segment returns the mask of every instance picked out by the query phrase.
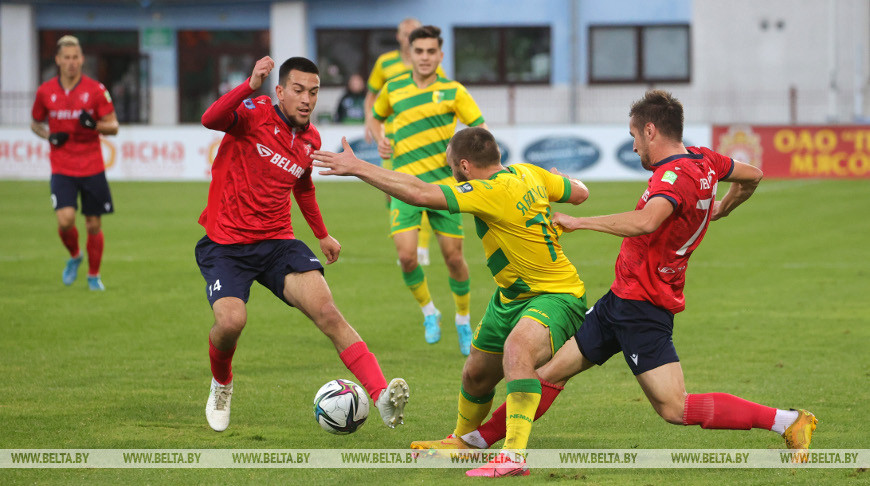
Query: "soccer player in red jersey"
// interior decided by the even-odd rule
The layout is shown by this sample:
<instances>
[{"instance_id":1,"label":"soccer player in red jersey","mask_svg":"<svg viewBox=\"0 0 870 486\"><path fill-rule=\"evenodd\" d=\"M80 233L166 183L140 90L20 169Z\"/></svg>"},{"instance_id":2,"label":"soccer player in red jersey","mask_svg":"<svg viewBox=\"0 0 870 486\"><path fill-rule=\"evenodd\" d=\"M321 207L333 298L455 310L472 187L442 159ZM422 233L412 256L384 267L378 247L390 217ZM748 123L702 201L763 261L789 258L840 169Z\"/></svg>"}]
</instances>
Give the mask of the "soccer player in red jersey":
<instances>
[{"instance_id":1,"label":"soccer player in red jersey","mask_svg":"<svg viewBox=\"0 0 870 486\"><path fill-rule=\"evenodd\" d=\"M82 74L83 56L77 37L65 35L59 41L55 60L60 74L38 87L32 110L32 131L50 142L51 182L51 199L57 216L60 238L71 255L62 274L63 283L70 286L75 280L83 257L79 247L75 216L79 192L87 230L88 282L90 290L105 291L100 275L100 267L104 245L104 238L101 228L101 215L113 213L114 209L105 171L99 135L117 135L119 126L110 95L102 84Z\"/></svg>"},{"instance_id":2,"label":"soccer player in red jersey","mask_svg":"<svg viewBox=\"0 0 870 486\"><path fill-rule=\"evenodd\" d=\"M206 283L207 298L213 309L215 321L209 335L209 354L213 378L206 408L206 420L215 431L224 431L229 424L233 379L231 364L237 341L247 321L246 305L253 282L258 281L287 304L300 310L332 341L342 361L372 397L385 424L391 428L403 422L403 411L409 395L408 384L398 377L387 384L376 358L338 310L323 275L323 266L304 243L294 238L290 208L292 193L329 264L337 260L341 246L327 231L320 213L311 176L311 153L321 147L320 134L309 121L317 100L320 83L318 67L307 58L293 57L284 62L279 69L279 84L275 87L278 103L273 105L269 96L249 97L261 86L276 64L267 56L257 61L250 78L217 100L201 117L204 127L225 132L213 165L207 205L199 219L207 234L196 244L196 259Z\"/></svg>"},{"instance_id":3,"label":"soccer player in red jersey","mask_svg":"<svg viewBox=\"0 0 870 486\"><path fill-rule=\"evenodd\" d=\"M566 232L583 229L624 237L615 268L615 280L609 292L594 304L577 333L561 347L552 360L537 370L542 386L542 397L534 418L539 418L550 406L569 378L596 365L600 365L620 351L650 402L660 416L670 423L681 425L698 425L707 429L743 429L760 428L775 431L784 437L788 448L801 450L794 458L803 462L818 420L806 410L783 410L765 406L725 393L687 394L682 369L672 340L673 316L685 308L683 290L688 260L703 238L710 221L725 217L751 196L762 178L762 171L702 147L686 147L682 144L683 106L672 94L659 90L651 90L631 106L629 130L644 168L654 172L634 211L597 217L572 217L556 212L552 220ZM451 437L426 444L430 448L486 448L505 437L505 408L503 404L484 425L460 438ZM467 473L472 476L500 477L522 471L523 461L512 463L493 463ZM732 182L730 189L721 200L715 201L718 181Z\"/></svg>"}]
</instances>

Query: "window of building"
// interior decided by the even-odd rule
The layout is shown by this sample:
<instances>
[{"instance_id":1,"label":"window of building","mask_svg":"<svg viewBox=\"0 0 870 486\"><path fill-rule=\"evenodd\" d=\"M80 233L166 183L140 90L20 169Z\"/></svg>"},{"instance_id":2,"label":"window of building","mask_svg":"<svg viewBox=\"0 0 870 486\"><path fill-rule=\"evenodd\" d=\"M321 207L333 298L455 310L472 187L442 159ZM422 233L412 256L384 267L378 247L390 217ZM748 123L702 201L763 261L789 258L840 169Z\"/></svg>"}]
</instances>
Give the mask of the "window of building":
<instances>
[{"instance_id":1,"label":"window of building","mask_svg":"<svg viewBox=\"0 0 870 486\"><path fill-rule=\"evenodd\" d=\"M40 78L43 82L57 75L57 67L55 61L57 50L57 41L64 35L74 35L79 39L84 55L83 73L88 76L104 84L112 97L117 117L120 123L148 123L149 67L148 57L139 53L139 31L97 31L41 30L39 34Z\"/></svg>"},{"instance_id":2,"label":"window of building","mask_svg":"<svg viewBox=\"0 0 870 486\"><path fill-rule=\"evenodd\" d=\"M665 82L690 82L690 45L689 26L685 24L677 25L617 26L591 26L589 30L589 83L642 83Z\"/></svg>"},{"instance_id":3,"label":"window of building","mask_svg":"<svg viewBox=\"0 0 870 486\"><path fill-rule=\"evenodd\" d=\"M316 36L318 58L317 62L321 75L321 85L326 86L344 86L351 75L360 73L366 80L378 56L388 51L398 49L395 26L388 28L360 29L317 29Z\"/></svg>"},{"instance_id":4,"label":"window of building","mask_svg":"<svg viewBox=\"0 0 870 486\"><path fill-rule=\"evenodd\" d=\"M241 83L249 76L256 61L269 54L270 39L268 30L225 31L207 31L179 30L178 35L179 116L182 123L198 123L205 110L219 97ZM262 89L253 95L272 94L270 90Z\"/></svg>"},{"instance_id":5,"label":"window of building","mask_svg":"<svg viewBox=\"0 0 870 486\"><path fill-rule=\"evenodd\" d=\"M551 70L551 39L550 26L534 27L454 27L454 52L455 78L462 83L471 84L545 84L550 82Z\"/></svg>"}]
</instances>

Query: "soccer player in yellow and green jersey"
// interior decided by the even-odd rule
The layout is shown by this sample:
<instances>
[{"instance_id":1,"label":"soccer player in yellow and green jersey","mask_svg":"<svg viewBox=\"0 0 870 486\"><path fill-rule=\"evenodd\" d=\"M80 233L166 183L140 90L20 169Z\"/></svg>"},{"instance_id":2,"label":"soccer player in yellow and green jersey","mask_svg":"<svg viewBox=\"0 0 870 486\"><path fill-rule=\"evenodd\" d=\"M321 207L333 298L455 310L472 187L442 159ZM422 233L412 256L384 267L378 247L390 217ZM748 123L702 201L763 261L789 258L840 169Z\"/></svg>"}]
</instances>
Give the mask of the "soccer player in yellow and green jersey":
<instances>
[{"instance_id":1,"label":"soccer player in yellow and green jersey","mask_svg":"<svg viewBox=\"0 0 870 486\"><path fill-rule=\"evenodd\" d=\"M450 170L445 163L445 152L448 142L455 130L457 119L470 126L485 125L481 112L467 91L461 84L447 79L436 73L442 59L440 29L431 25L415 29L409 36L411 47L412 72L387 82L378 96L373 108L373 117L378 125L372 130L378 140L381 156L392 154L393 170L415 176L426 182L440 183L452 180ZM470 297L467 265L462 254L462 215L412 206L400 200L392 199L390 204L391 214L391 235L396 246L405 283L422 309L424 317L424 334L427 342L434 343L440 340L440 313L432 300L426 279L417 257L418 234L423 213L427 215L433 230L437 235L449 272L449 282L456 306L455 320L460 350L465 355L469 355L471 342L470 313ZM384 137L382 123L392 116L394 139L392 143Z\"/></svg>"},{"instance_id":2,"label":"soccer player in yellow and green jersey","mask_svg":"<svg viewBox=\"0 0 870 486\"><path fill-rule=\"evenodd\" d=\"M506 415L506 438L501 455L485 466L468 472L470 476L527 475L525 451L538 405L543 400L552 401L560 387L537 379L535 369L549 361L553 355L581 326L587 309L584 284L559 244L558 235L550 219L552 202L582 203L589 195L583 183L559 173L551 173L530 164L501 165L498 147L493 136L483 128L467 128L456 133L447 146L447 161L458 184L429 184L405 174L397 174L357 160L345 142L342 155L315 151L315 165L330 168L325 174L354 175L392 196L409 204L473 215L477 232L484 246L488 266L498 286L473 336L473 347L463 369L456 426L449 439L413 442L410 447L421 449L443 448L456 449L475 447L461 439L464 435L473 433L486 417L492 405L495 387L503 377L507 383Z\"/></svg>"},{"instance_id":3,"label":"soccer player in yellow and green jersey","mask_svg":"<svg viewBox=\"0 0 870 486\"><path fill-rule=\"evenodd\" d=\"M374 120L371 112L378 94L387 82L412 71L409 36L412 31L422 26L419 20L412 18L406 18L398 25L396 39L399 44L399 49L385 53L379 56L370 74L368 81L368 90L365 101L366 128L365 133L366 142L371 144L372 138L371 132ZM430 260L429 253L429 243L433 233L426 214L423 213L419 232L418 247L418 262L423 265L428 265ZM392 141L393 133L391 126L392 115L384 122L384 136ZM382 160L382 165L386 168L392 168L392 160L388 158ZM436 71L439 76L447 77L440 64Z\"/></svg>"}]
</instances>

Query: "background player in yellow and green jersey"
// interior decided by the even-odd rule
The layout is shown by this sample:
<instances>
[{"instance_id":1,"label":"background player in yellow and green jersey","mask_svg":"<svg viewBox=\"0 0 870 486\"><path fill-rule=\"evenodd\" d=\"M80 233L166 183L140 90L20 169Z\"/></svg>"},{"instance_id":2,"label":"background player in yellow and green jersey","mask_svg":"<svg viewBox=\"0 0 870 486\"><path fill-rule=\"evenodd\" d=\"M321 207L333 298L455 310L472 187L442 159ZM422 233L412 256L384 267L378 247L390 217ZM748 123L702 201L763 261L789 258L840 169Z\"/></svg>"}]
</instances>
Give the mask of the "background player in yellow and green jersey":
<instances>
[{"instance_id":1,"label":"background player in yellow and green jersey","mask_svg":"<svg viewBox=\"0 0 870 486\"><path fill-rule=\"evenodd\" d=\"M399 44L399 49L388 52L379 56L369 76L365 101L365 113L366 121L365 138L367 143L372 143L373 137L370 129L373 120L372 109L378 94L387 82L397 77L411 72L412 68L408 38L412 31L422 26L421 22L414 18L406 18L397 27L396 39ZM422 218L419 234L417 251L419 264L430 265L429 243L432 235L432 230L425 212ZM392 116L385 121L384 131L387 138L392 140L392 131L390 124ZM382 160L382 165L386 168L392 168L392 160L388 158ZM440 64L436 72L441 76L447 77Z\"/></svg>"},{"instance_id":2,"label":"background player in yellow and green jersey","mask_svg":"<svg viewBox=\"0 0 870 486\"><path fill-rule=\"evenodd\" d=\"M438 183L453 180L445 161L445 152L449 139L453 136L458 118L466 125L485 125L479 108L463 86L438 74L437 69L442 60L440 29L433 26L424 26L413 31L410 35L412 71L387 82L378 96L373 109L373 131L382 157L393 156L393 170L416 176L426 182ZM426 213L439 242L449 273L449 282L456 306L455 320L461 353L469 355L471 340L470 315L470 297L467 265L462 254L462 215L412 206L400 200L392 199L390 204L391 216L391 234L397 249L404 280L423 311L426 342L433 343L440 341L440 312L432 301L425 275L419 264L416 251L422 215ZM392 143L385 137L383 124L391 115L394 138Z\"/></svg>"},{"instance_id":3,"label":"background player in yellow and green jersey","mask_svg":"<svg viewBox=\"0 0 870 486\"><path fill-rule=\"evenodd\" d=\"M551 173L530 164L516 164L506 168L501 165L498 147L493 135L483 128L466 128L453 135L446 150L446 160L458 184L430 184L406 174L391 172L358 160L345 142L343 154L315 151L316 166L330 168L324 174L353 175L408 204L474 215L476 230L483 244L489 267L497 288L474 334L473 347L463 369L457 420L452 439L413 442L411 448L469 448L459 437L474 431L491 409L495 386L504 378L507 382L506 425L507 434L502 456L484 467L467 472L471 476L518 475L528 475L524 455L534 416L543 396L554 396L555 385L540 381L534 370L550 360L553 355L581 326L587 309L584 284L563 252L550 217L552 202L582 203L589 195L584 183L555 172Z\"/></svg>"}]
</instances>

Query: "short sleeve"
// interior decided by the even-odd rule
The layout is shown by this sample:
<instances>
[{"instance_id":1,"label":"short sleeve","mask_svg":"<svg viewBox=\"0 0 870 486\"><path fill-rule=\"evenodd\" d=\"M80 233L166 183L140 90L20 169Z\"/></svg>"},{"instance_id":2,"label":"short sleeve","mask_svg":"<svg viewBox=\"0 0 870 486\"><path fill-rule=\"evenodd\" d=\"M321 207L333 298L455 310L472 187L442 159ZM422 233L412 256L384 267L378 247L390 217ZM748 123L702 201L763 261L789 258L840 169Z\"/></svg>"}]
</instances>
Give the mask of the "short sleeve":
<instances>
[{"instance_id":1,"label":"short sleeve","mask_svg":"<svg viewBox=\"0 0 870 486\"><path fill-rule=\"evenodd\" d=\"M687 181L694 186L694 182L686 175L680 176L680 171L663 168L655 172L650 180L648 188L648 200L654 197L664 197L674 206L675 210L681 206L685 198L681 195L681 188Z\"/></svg>"},{"instance_id":2,"label":"short sleeve","mask_svg":"<svg viewBox=\"0 0 870 486\"><path fill-rule=\"evenodd\" d=\"M387 84L381 90L372 108L373 114L376 119L382 121L388 118L393 112L387 91Z\"/></svg>"},{"instance_id":3,"label":"short sleeve","mask_svg":"<svg viewBox=\"0 0 870 486\"><path fill-rule=\"evenodd\" d=\"M500 219L505 207L506 199L506 192L502 186L493 183L493 181L474 180L452 185L439 185L445 195L449 212L454 213L469 213L488 221L494 221Z\"/></svg>"},{"instance_id":4,"label":"short sleeve","mask_svg":"<svg viewBox=\"0 0 870 486\"><path fill-rule=\"evenodd\" d=\"M32 109L32 119L36 121L41 122L45 121L48 113L47 109L43 101L43 95L44 91L41 89L37 90Z\"/></svg>"},{"instance_id":5,"label":"short sleeve","mask_svg":"<svg viewBox=\"0 0 870 486\"><path fill-rule=\"evenodd\" d=\"M380 57L376 62L368 79L367 86L371 93L378 94L383 87L386 81Z\"/></svg>"},{"instance_id":6,"label":"short sleeve","mask_svg":"<svg viewBox=\"0 0 870 486\"><path fill-rule=\"evenodd\" d=\"M99 83L97 88L96 105L95 113L96 113L98 119L110 114L115 110L113 104L110 94L103 84Z\"/></svg>"},{"instance_id":7,"label":"short sleeve","mask_svg":"<svg viewBox=\"0 0 870 486\"><path fill-rule=\"evenodd\" d=\"M535 175L543 184L547 192L549 201L554 202L565 202L570 200L572 188L570 180L566 177L554 174L540 167L530 164L523 164L524 167L535 173Z\"/></svg>"},{"instance_id":8,"label":"short sleeve","mask_svg":"<svg viewBox=\"0 0 870 486\"><path fill-rule=\"evenodd\" d=\"M485 122L481 111L475 101L464 87L460 85L457 89L455 108L455 112L459 120L464 124L470 127L477 126Z\"/></svg>"}]
</instances>

